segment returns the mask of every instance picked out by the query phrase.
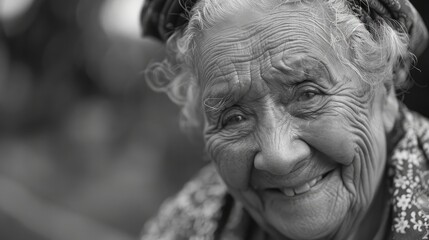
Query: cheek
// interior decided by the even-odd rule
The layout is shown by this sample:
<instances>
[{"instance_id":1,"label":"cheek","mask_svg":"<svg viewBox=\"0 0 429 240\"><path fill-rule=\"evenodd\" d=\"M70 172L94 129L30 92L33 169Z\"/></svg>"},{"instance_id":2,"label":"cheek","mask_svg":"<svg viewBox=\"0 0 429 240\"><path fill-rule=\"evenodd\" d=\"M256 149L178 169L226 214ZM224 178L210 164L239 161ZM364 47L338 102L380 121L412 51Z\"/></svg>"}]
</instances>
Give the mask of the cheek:
<instances>
[{"instance_id":1,"label":"cheek","mask_svg":"<svg viewBox=\"0 0 429 240\"><path fill-rule=\"evenodd\" d=\"M325 115L321 116L317 119L301 125L303 139L319 152L323 153L329 161L333 161L342 165L342 178L345 185L349 192L358 195L362 202L371 199L383 173L385 158L385 140L379 118L377 114L371 115L368 109L354 107L360 111L346 111L346 107L336 107L342 111L337 110Z\"/></svg>"},{"instance_id":2,"label":"cheek","mask_svg":"<svg viewBox=\"0 0 429 240\"><path fill-rule=\"evenodd\" d=\"M255 147L250 140L243 140L239 142L234 142L218 137L214 136L206 140L206 151L210 156L222 178L229 187L238 190L246 190L249 186L249 180L253 165L253 160L255 153Z\"/></svg>"},{"instance_id":3,"label":"cheek","mask_svg":"<svg viewBox=\"0 0 429 240\"><path fill-rule=\"evenodd\" d=\"M375 133L373 128L374 122L370 118L372 115L369 110L372 105L368 96L359 92L347 92L344 90L336 93L336 97L332 97L326 105L320 115L313 120L301 125L305 136L304 137L307 142L318 150L332 158L335 161L345 165L351 164L354 158L363 155L367 158L372 157Z\"/></svg>"},{"instance_id":4,"label":"cheek","mask_svg":"<svg viewBox=\"0 0 429 240\"><path fill-rule=\"evenodd\" d=\"M354 157L356 154L356 136L353 135L353 129L343 122L347 121L338 117L324 117L313 121L305 123L300 126L303 140L305 141L317 151L322 153L330 160L344 165L348 165L352 162Z\"/></svg>"}]
</instances>

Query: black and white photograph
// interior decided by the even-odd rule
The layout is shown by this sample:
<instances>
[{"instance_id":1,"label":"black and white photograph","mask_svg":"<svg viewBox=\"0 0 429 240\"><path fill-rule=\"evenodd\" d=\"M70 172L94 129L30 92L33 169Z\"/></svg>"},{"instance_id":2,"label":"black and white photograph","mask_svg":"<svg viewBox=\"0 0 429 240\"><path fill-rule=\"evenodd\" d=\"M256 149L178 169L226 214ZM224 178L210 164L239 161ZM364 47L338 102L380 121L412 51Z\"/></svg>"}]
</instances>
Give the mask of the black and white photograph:
<instances>
[{"instance_id":1,"label":"black and white photograph","mask_svg":"<svg viewBox=\"0 0 429 240\"><path fill-rule=\"evenodd\" d=\"M0 0L0 240L429 240L429 2L414 0Z\"/></svg>"}]
</instances>

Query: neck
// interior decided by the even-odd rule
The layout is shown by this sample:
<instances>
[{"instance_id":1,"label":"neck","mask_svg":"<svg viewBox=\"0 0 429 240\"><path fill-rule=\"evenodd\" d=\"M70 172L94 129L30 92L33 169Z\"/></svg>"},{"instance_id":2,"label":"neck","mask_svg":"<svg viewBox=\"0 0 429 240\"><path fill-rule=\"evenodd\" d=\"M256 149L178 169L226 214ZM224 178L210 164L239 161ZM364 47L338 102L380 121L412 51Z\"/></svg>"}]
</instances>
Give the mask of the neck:
<instances>
[{"instance_id":1,"label":"neck","mask_svg":"<svg viewBox=\"0 0 429 240\"><path fill-rule=\"evenodd\" d=\"M358 227L354 230L348 240L369 239L374 240L383 239L384 235L386 231L386 227L388 219L389 203L387 182L382 181L375 196L373 201L370 206L366 214Z\"/></svg>"}]
</instances>

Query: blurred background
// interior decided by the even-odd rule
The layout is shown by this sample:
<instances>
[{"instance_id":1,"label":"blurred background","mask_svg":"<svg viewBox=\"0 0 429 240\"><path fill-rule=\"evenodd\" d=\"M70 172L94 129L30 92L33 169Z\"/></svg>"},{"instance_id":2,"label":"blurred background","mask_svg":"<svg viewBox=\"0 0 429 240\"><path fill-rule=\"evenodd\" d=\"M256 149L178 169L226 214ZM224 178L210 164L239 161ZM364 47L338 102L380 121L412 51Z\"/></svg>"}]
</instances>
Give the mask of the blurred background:
<instances>
[{"instance_id":1,"label":"blurred background","mask_svg":"<svg viewBox=\"0 0 429 240\"><path fill-rule=\"evenodd\" d=\"M155 41L140 38L139 13L143 0L0 0L0 239L11 240L128 240L137 239L144 223L157 209L164 199L175 192L203 165L201 140L191 140L181 133L178 127L178 109L163 95L152 92L145 84L142 72L148 63L164 56L163 46ZM403 97L404 102L411 108L429 117L429 51L420 58L412 74L415 84ZM415 5L429 24L429 19L426 15L429 3L413 1Z\"/></svg>"}]
</instances>

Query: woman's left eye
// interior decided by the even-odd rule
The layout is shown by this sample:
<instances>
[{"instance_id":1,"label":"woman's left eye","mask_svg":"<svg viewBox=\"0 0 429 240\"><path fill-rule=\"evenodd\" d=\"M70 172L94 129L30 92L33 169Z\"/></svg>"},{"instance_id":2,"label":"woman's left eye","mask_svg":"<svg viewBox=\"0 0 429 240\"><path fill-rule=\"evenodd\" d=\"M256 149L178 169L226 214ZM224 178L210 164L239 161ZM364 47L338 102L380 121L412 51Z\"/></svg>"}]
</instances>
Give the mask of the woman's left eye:
<instances>
[{"instance_id":1,"label":"woman's left eye","mask_svg":"<svg viewBox=\"0 0 429 240\"><path fill-rule=\"evenodd\" d=\"M306 90L299 94L298 98L297 100L301 102L308 101L312 99L318 95L320 94L320 92L314 89L310 89L312 90Z\"/></svg>"}]
</instances>

